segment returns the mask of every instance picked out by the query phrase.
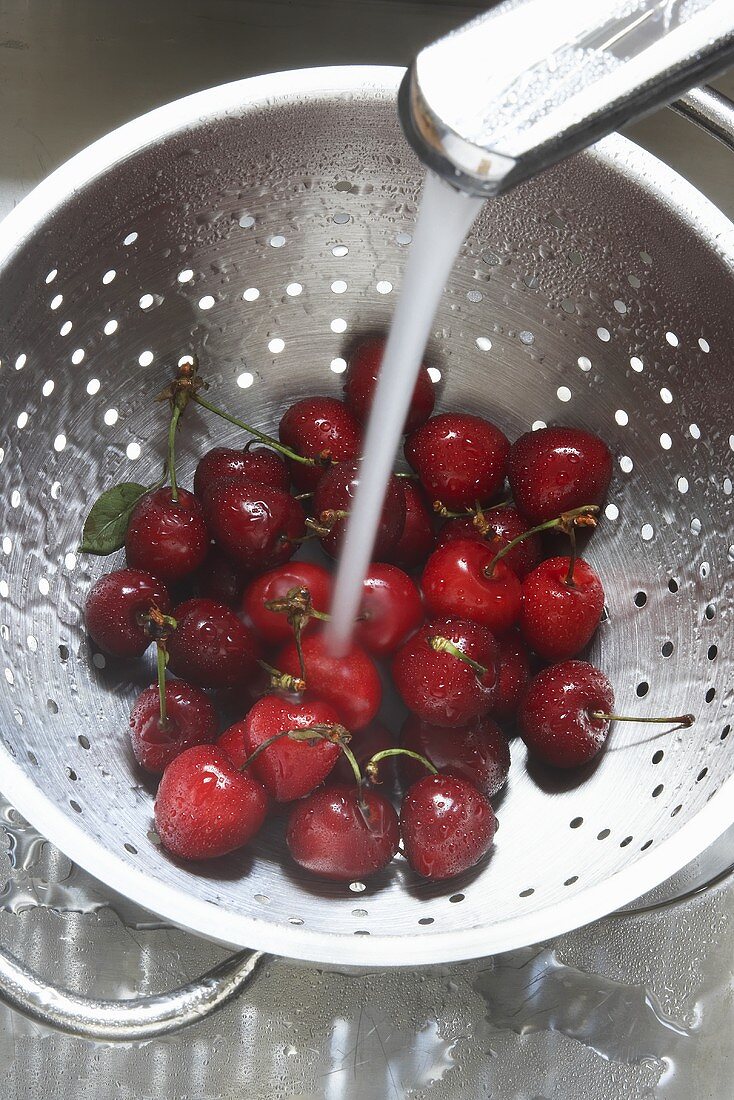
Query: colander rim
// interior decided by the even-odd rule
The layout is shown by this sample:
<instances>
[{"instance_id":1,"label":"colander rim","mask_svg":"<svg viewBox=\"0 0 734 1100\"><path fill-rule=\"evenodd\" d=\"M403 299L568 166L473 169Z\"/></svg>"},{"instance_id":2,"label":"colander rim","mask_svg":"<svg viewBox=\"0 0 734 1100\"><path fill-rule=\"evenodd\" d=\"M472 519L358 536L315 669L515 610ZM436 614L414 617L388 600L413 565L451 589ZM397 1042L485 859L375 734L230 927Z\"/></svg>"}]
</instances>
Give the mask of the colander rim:
<instances>
[{"instance_id":1,"label":"colander rim","mask_svg":"<svg viewBox=\"0 0 734 1100\"><path fill-rule=\"evenodd\" d=\"M191 896L184 889L165 885L113 853L50 800L3 747L2 789L20 813L58 848L98 880L176 926L228 947L250 947L299 960L337 965L398 967L467 960L526 946L585 925L647 893L694 858L734 823L734 776L729 778L703 808L674 834L601 883L587 887L552 904L499 925L458 930L422 930L420 935L336 934L233 913ZM402 67L360 65L299 69L247 78L200 91L146 113L105 135L61 165L39 185L0 223L0 266L4 265L61 204L108 169L160 138L232 112L327 95L388 97L395 94L405 71ZM661 200L687 215L694 230L715 246L722 259L734 266L734 225L704 196L664 163L616 133L579 156L592 156L639 183Z\"/></svg>"}]
</instances>

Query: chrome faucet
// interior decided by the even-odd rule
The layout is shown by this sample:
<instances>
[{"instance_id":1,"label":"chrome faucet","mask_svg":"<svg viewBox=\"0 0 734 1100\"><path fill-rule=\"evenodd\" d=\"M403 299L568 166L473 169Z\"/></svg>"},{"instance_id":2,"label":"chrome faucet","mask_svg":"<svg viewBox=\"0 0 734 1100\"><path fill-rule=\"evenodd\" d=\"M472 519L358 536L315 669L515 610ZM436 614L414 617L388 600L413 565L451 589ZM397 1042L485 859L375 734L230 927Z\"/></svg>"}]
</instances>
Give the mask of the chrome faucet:
<instances>
[{"instance_id":1,"label":"chrome faucet","mask_svg":"<svg viewBox=\"0 0 734 1100\"><path fill-rule=\"evenodd\" d=\"M496 195L602 137L624 123L674 99L700 81L718 74L734 61L734 0L506 0L423 50L410 67L400 89L399 108L406 135L423 162L459 189L485 196Z\"/></svg>"}]
</instances>

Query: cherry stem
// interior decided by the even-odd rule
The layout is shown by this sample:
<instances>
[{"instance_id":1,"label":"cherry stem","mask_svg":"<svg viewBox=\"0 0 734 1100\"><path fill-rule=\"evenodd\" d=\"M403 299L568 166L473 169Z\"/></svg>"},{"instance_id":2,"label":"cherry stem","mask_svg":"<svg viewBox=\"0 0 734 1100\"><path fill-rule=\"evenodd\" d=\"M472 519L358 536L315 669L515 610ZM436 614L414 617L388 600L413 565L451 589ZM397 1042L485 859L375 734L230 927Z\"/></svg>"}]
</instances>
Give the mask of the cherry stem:
<instances>
[{"instance_id":1,"label":"cherry stem","mask_svg":"<svg viewBox=\"0 0 734 1100\"><path fill-rule=\"evenodd\" d=\"M178 626L176 619L161 612L159 608L155 605L150 608L149 612L138 617L138 621L150 639L162 644Z\"/></svg>"},{"instance_id":2,"label":"cherry stem","mask_svg":"<svg viewBox=\"0 0 734 1100\"><path fill-rule=\"evenodd\" d=\"M447 653L457 658L467 665L480 677L485 676L488 672L487 668L467 655L454 643L445 637L439 636L431 636L426 639L428 644L435 653Z\"/></svg>"},{"instance_id":3,"label":"cherry stem","mask_svg":"<svg viewBox=\"0 0 734 1100\"><path fill-rule=\"evenodd\" d=\"M317 724L307 728L293 729L281 731L262 742L250 755L240 767L239 771L245 771L259 755L276 742L286 737L294 741L310 744L315 744L322 740L337 744L344 750L351 736L344 726L339 725ZM361 784L361 773L359 780ZM357 774L359 769L357 764Z\"/></svg>"},{"instance_id":4,"label":"cherry stem","mask_svg":"<svg viewBox=\"0 0 734 1100\"><path fill-rule=\"evenodd\" d=\"M364 781L359 764L353 752L349 746L345 741L340 741L340 747L342 752L348 761L350 765L354 775L357 788L361 791Z\"/></svg>"},{"instance_id":5,"label":"cherry stem","mask_svg":"<svg viewBox=\"0 0 734 1100\"><path fill-rule=\"evenodd\" d=\"M163 641L157 641L157 679L159 698L159 707L160 715L159 722L161 728L165 728L167 724L166 677L167 655L166 647Z\"/></svg>"},{"instance_id":6,"label":"cherry stem","mask_svg":"<svg viewBox=\"0 0 734 1100\"><path fill-rule=\"evenodd\" d=\"M564 582L567 587L574 587L574 573L577 557L577 553L575 529L571 527L570 534L570 544L571 544L568 570Z\"/></svg>"},{"instance_id":7,"label":"cherry stem","mask_svg":"<svg viewBox=\"0 0 734 1100\"><path fill-rule=\"evenodd\" d=\"M289 448L283 445L271 436L265 434L221 409L213 405L196 392L190 396L197 404L252 435L261 442L293 461L312 466L325 464L316 459L308 458L298 454Z\"/></svg>"},{"instance_id":8,"label":"cherry stem","mask_svg":"<svg viewBox=\"0 0 734 1100\"><path fill-rule=\"evenodd\" d=\"M518 545L531 536L549 530L556 529L568 534L572 542L572 549L575 545L575 531L577 527L595 527L597 523L596 516L599 511L599 507L595 505L584 505L563 513L552 519L526 530L502 547L484 570L485 576L491 577L497 563ZM566 583L573 583L567 579Z\"/></svg>"},{"instance_id":9,"label":"cherry stem","mask_svg":"<svg viewBox=\"0 0 734 1100\"><path fill-rule=\"evenodd\" d=\"M438 775L438 769L424 756L412 750L401 748L390 748L381 751L373 755L365 766L365 771L370 781L374 784L380 783L377 766L381 761L390 757L399 756L405 756L414 759L420 763L433 775Z\"/></svg>"},{"instance_id":10,"label":"cherry stem","mask_svg":"<svg viewBox=\"0 0 734 1100\"><path fill-rule=\"evenodd\" d=\"M397 471L393 474L396 478L403 479L418 480L418 475L411 471L407 472L403 471Z\"/></svg>"},{"instance_id":11,"label":"cherry stem","mask_svg":"<svg viewBox=\"0 0 734 1100\"><path fill-rule=\"evenodd\" d=\"M179 497L176 477L175 458L175 441L178 425L182 411L182 406L177 400L174 405L169 426L168 439L168 474L170 479L171 491L171 495L174 502L178 503Z\"/></svg>"},{"instance_id":12,"label":"cherry stem","mask_svg":"<svg viewBox=\"0 0 734 1100\"><path fill-rule=\"evenodd\" d=\"M603 720L611 722L618 721L653 724L674 724L688 729L695 721L695 716L689 713L684 715L665 717L645 717L611 714L599 711L591 712L591 717L596 720Z\"/></svg>"},{"instance_id":13,"label":"cherry stem","mask_svg":"<svg viewBox=\"0 0 734 1100\"><path fill-rule=\"evenodd\" d=\"M296 616L291 623L294 634L294 639L299 663L300 675L301 679L305 684L306 676L306 672L305 663L302 646L302 632L304 624L304 616Z\"/></svg>"},{"instance_id":14,"label":"cherry stem","mask_svg":"<svg viewBox=\"0 0 734 1100\"><path fill-rule=\"evenodd\" d=\"M259 660L258 664L270 677L270 684L271 688L278 689L299 694L306 690L306 684L304 679L280 671L263 660Z\"/></svg>"}]
</instances>

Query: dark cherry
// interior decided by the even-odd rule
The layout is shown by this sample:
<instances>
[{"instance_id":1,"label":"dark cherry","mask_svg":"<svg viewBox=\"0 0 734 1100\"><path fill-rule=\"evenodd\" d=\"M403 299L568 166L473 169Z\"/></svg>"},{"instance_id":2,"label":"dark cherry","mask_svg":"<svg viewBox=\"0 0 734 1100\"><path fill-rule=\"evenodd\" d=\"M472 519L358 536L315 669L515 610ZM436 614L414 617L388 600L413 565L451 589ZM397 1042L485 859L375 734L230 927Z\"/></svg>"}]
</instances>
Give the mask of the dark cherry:
<instances>
[{"instance_id":1,"label":"dark cherry","mask_svg":"<svg viewBox=\"0 0 734 1100\"><path fill-rule=\"evenodd\" d=\"M284 462L276 452L266 447L256 447L240 449L221 447L215 447L205 453L199 461L194 476L193 486L195 495L201 500L205 499L213 485L224 478L253 481L286 491L291 487L288 470Z\"/></svg>"},{"instance_id":2,"label":"dark cherry","mask_svg":"<svg viewBox=\"0 0 734 1100\"><path fill-rule=\"evenodd\" d=\"M190 574L199 567L206 557L210 544L210 538L200 504L194 495L183 489L178 490L178 501L173 501L170 487L164 487L145 494L133 508L126 533L125 546L127 564L130 568L144 570L170 584Z\"/></svg>"},{"instance_id":3,"label":"dark cherry","mask_svg":"<svg viewBox=\"0 0 734 1100\"><path fill-rule=\"evenodd\" d=\"M411 715L406 719L401 732L401 746L425 757L442 773L455 776L471 782L490 800L502 789L506 782L510 766L510 752L508 740L492 719L484 717L465 727L450 729L434 726L424 722L415 715ZM398 758L408 785L425 776L425 768L418 762L406 756Z\"/></svg>"},{"instance_id":4,"label":"dark cherry","mask_svg":"<svg viewBox=\"0 0 734 1100\"><path fill-rule=\"evenodd\" d=\"M608 490L612 473L612 456L606 445L598 436L581 429L566 427L550 427L526 433L516 440L511 449L508 464L508 476L516 505L533 526L547 521L565 512L584 505L601 505Z\"/></svg>"},{"instance_id":5,"label":"dark cherry","mask_svg":"<svg viewBox=\"0 0 734 1100\"><path fill-rule=\"evenodd\" d=\"M405 499L406 510L405 521L401 535L391 554L390 561L409 572L423 565L434 546L435 538L433 513L427 506L422 489L410 479L401 478L400 481Z\"/></svg>"},{"instance_id":6,"label":"dark cherry","mask_svg":"<svg viewBox=\"0 0 734 1100\"><path fill-rule=\"evenodd\" d=\"M257 667L257 643L251 630L242 622L231 608L208 599L194 598L184 602L173 611L177 626L168 640L169 668L176 675L200 687L217 688L245 688L248 679L253 676Z\"/></svg>"},{"instance_id":7,"label":"dark cherry","mask_svg":"<svg viewBox=\"0 0 734 1100\"><path fill-rule=\"evenodd\" d=\"M569 557L561 556L545 560L525 578L522 587L522 605L520 619L521 634L530 648L546 661L563 661L577 654L588 644L596 630L604 607L604 590L598 575L582 558L575 561L572 584L566 583L570 561Z\"/></svg>"},{"instance_id":8,"label":"dark cherry","mask_svg":"<svg viewBox=\"0 0 734 1100\"><path fill-rule=\"evenodd\" d=\"M488 713L491 708L497 680L497 642L489 630L479 624L455 619L433 619L426 623L398 650L392 665L394 683L406 706L426 722L447 727L458 727ZM430 643L431 638L444 638L463 654L486 671L480 672L453 653L436 651Z\"/></svg>"},{"instance_id":9,"label":"dark cherry","mask_svg":"<svg viewBox=\"0 0 734 1100\"><path fill-rule=\"evenodd\" d=\"M614 707L614 694L610 683L601 671L585 661L567 660L540 671L532 681L525 694L519 713L520 733L531 754L545 763L561 768L572 768L586 763L595 757L605 744L610 723L607 719L593 717L594 713L611 714Z\"/></svg>"},{"instance_id":10,"label":"dark cherry","mask_svg":"<svg viewBox=\"0 0 734 1100\"><path fill-rule=\"evenodd\" d=\"M308 692L333 706L345 727L351 732L367 726L375 717L381 704L382 690L379 675L373 660L360 645L353 644L345 655L335 656L327 646L323 632L317 632L304 638L302 644ZM279 671L300 677L300 665L295 642L290 642L278 654L275 663Z\"/></svg>"},{"instance_id":11,"label":"dark cherry","mask_svg":"<svg viewBox=\"0 0 734 1100\"><path fill-rule=\"evenodd\" d=\"M389 748L395 747L395 739L387 729L379 722L375 721L365 728L353 734L348 745L362 770L374 754ZM330 780L337 783L354 784L355 778L351 765L343 753L331 774ZM395 758L386 758L380 765L379 775L381 783L387 788L394 785L396 775Z\"/></svg>"},{"instance_id":12,"label":"dark cherry","mask_svg":"<svg viewBox=\"0 0 734 1100\"><path fill-rule=\"evenodd\" d=\"M245 845L260 829L266 817L268 800L265 790L254 778L237 770L226 755L214 746L198 745L184 751L168 765L159 784L155 805L155 826L163 846L174 855L187 860L202 860L224 855Z\"/></svg>"},{"instance_id":13,"label":"dark cherry","mask_svg":"<svg viewBox=\"0 0 734 1100\"><path fill-rule=\"evenodd\" d=\"M409 436L405 445L405 456L417 474L431 501L439 501L451 510L464 509L489 501L499 493L504 483L510 445L504 434L490 422L474 415L457 413L445 413L433 417Z\"/></svg>"},{"instance_id":14,"label":"dark cherry","mask_svg":"<svg viewBox=\"0 0 734 1100\"><path fill-rule=\"evenodd\" d=\"M344 387L345 403L359 421L366 423L370 412L386 342L383 338L372 338L363 342L357 347L349 358ZM404 428L405 433L411 432L422 425L431 415L435 401L434 387L426 366L422 365L420 369Z\"/></svg>"},{"instance_id":15,"label":"dark cherry","mask_svg":"<svg viewBox=\"0 0 734 1100\"><path fill-rule=\"evenodd\" d=\"M329 527L328 532L321 537L321 543L325 551L332 556L336 556L346 528L346 518L338 518L333 523L328 514L332 512L347 512L351 509L359 480L359 463L345 462L334 466L324 474L319 483L313 499L313 512L316 520ZM389 560L398 543L404 527L406 514L405 497L397 477L391 476L388 486L378 529L373 555L376 560Z\"/></svg>"},{"instance_id":16,"label":"dark cherry","mask_svg":"<svg viewBox=\"0 0 734 1100\"><path fill-rule=\"evenodd\" d=\"M331 598L331 576L325 568L319 565L303 561L293 561L275 568L263 574L250 583L244 592L241 609L246 619L261 638L270 644L283 643L293 638L294 631L285 613L270 610L264 604L276 600L284 600L293 589L307 589L314 609L320 612L328 612ZM302 633L315 631L319 621L311 617L303 627Z\"/></svg>"},{"instance_id":17,"label":"dark cherry","mask_svg":"<svg viewBox=\"0 0 734 1100\"><path fill-rule=\"evenodd\" d=\"M287 844L292 857L304 869L323 878L341 881L354 881L363 879L385 867L397 852L400 837L397 814L389 801L379 793L365 788L361 795L353 785L329 785L315 792L294 807L290 815L287 832Z\"/></svg>"},{"instance_id":18,"label":"dark cherry","mask_svg":"<svg viewBox=\"0 0 734 1100\"><path fill-rule=\"evenodd\" d=\"M280 421L279 436L281 443L303 457L322 460L328 464L354 460L359 456L362 440L362 426L343 402L327 396L303 398L289 407ZM311 491L315 489L326 467L322 464L310 465L289 460L290 473L294 484L300 491Z\"/></svg>"},{"instance_id":19,"label":"dark cherry","mask_svg":"<svg viewBox=\"0 0 734 1100\"><path fill-rule=\"evenodd\" d=\"M424 878L435 880L447 879L463 872L476 865L491 847L496 826L493 810L487 799L473 784L455 776L440 774L427 776L412 785L406 793L401 807L400 824L406 857L411 867Z\"/></svg>"},{"instance_id":20,"label":"dark cherry","mask_svg":"<svg viewBox=\"0 0 734 1100\"><path fill-rule=\"evenodd\" d=\"M244 570L261 570L273 567L290 559L299 545L297 541L304 533L304 515L300 505L288 492L260 483L225 479L209 487L204 507L208 527L217 544L229 557L237 568Z\"/></svg>"},{"instance_id":21,"label":"dark cherry","mask_svg":"<svg viewBox=\"0 0 734 1100\"><path fill-rule=\"evenodd\" d=\"M520 702L531 676L530 657L526 646L517 632L514 631L498 639L498 680L491 711L492 717L501 721L512 721L516 716Z\"/></svg>"},{"instance_id":22,"label":"dark cherry","mask_svg":"<svg viewBox=\"0 0 734 1100\"><path fill-rule=\"evenodd\" d=\"M211 546L203 563L191 578L196 595L235 607L239 603L248 574L237 568L223 551L218 546Z\"/></svg>"},{"instance_id":23,"label":"dark cherry","mask_svg":"<svg viewBox=\"0 0 734 1100\"><path fill-rule=\"evenodd\" d=\"M496 552L520 535L529 530L529 525L517 509L511 505L504 505L484 510L477 520L471 517L449 519L442 528L436 541L436 548L455 538L467 538L479 541L486 541L491 547ZM541 561L543 554L542 540L539 534L532 534L515 547L502 559L520 580Z\"/></svg>"},{"instance_id":24,"label":"dark cherry","mask_svg":"<svg viewBox=\"0 0 734 1100\"><path fill-rule=\"evenodd\" d=\"M431 614L464 619L480 623L497 635L504 634L515 626L520 616L521 600L521 584L503 559L492 566L496 551L491 544L471 539L452 539L431 554L424 570L421 582L427 607Z\"/></svg>"},{"instance_id":25,"label":"dark cherry","mask_svg":"<svg viewBox=\"0 0 734 1100\"><path fill-rule=\"evenodd\" d=\"M420 625L424 618L423 603L420 592L414 581L404 572L396 566L384 563L372 562L364 582L364 591L354 635L356 641L375 656L385 656L394 652Z\"/></svg>"},{"instance_id":26,"label":"dark cherry","mask_svg":"<svg viewBox=\"0 0 734 1100\"><path fill-rule=\"evenodd\" d=\"M194 745L215 742L218 731L217 712L204 692L182 680L167 680L165 691L167 716L165 724L161 724L158 686L152 686L142 692L134 704L130 719L130 735L133 753L138 763L147 770L160 775L170 762L183 751Z\"/></svg>"},{"instance_id":27,"label":"dark cherry","mask_svg":"<svg viewBox=\"0 0 734 1100\"><path fill-rule=\"evenodd\" d=\"M99 649L112 656L123 658L132 658L141 656L149 646L151 639L140 619L154 607L164 612L168 610L169 598L167 590L163 583L144 571L127 568L104 575L95 582L87 597L85 605L85 618L87 631Z\"/></svg>"},{"instance_id":28,"label":"dark cherry","mask_svg":"<svg viewBox=\"0 0 734 1100\"><path fill-rule=\"evenodd\" d=\"M313 744L283 736L261 751L247 768L276 802L286 802L303 797L323 782L332 770L341 754L338 744L322 738ZM217 747L227 754L236 766L241 768L258 747L271 738L287 731L304 731L316 726L337 728L340 720L332 707L317 699L299 702L269 693L255 703L243 720L226 730L217 741Z\"/></svg>"}]
</instances>

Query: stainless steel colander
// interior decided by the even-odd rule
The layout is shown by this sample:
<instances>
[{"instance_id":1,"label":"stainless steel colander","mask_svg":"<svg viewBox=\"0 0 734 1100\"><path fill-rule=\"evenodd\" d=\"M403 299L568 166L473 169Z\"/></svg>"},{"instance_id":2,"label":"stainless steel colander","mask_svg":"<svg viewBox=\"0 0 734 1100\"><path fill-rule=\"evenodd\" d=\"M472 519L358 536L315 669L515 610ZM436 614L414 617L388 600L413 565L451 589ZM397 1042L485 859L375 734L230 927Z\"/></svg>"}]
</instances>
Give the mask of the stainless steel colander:
<instances>
[{"instance_id":1,"label":"stainless steel colander","mask_svg":"<svg viewBox=\"0 0 734 1100\"><path fill-rule=\"evenodd\" d=\"M734 402L732 398L734 229L708 201L657 160L616 135L485 207L457 261L436 319L428 357L439 373L439 406L486 414L513 438L537 424L562 423L592 428L609 442L617 464L603 524L587 553L605 580L609 609L590 654L610 675L622 712L696 713L693 729L673 732L617 725L604 755L586 775L554 781L529 769L516 740L508 790L496 803L501 828L489 862L447 886L419 883L399 860L375 880L343 886L306 879L285 857L278 827L247 851L208 868L191 868L166 857L151 834L153 796L127 751L125 733L132 696L154 675L149 665L132 681L94 650L83 629L82 607L91 582L112 563L78 555L80 525L92 499L115 480L155 481L165 433L154 397L182 355L196 351L219 404L272 431L285 404L298 395L338 392L351 341L388 326L413 226L422 171L401 135L394 105L401 69L341 68L265 76L197 94L139 119L98 142L56 172L16 209L0 230L0 376L4 413L0 441L0 660L3 670L0 784L19 809L60 848L104 882L175 924L224 943L326 964L398 966L464 959L533 943L598 917L652 888L698 853L732 822L732 604L734 584ZM201 986L124 1011L50 991L9 958L0 965L2 996L38 1017L94 1035L141 1037L186 1021L225 999L248 979L260 956L247 953ZM183 481L208 442L235 443L240 437L191 407L179 446ZM725 109L720 108L720 133L733 132Z\"/></svg>"}]
</instances>

